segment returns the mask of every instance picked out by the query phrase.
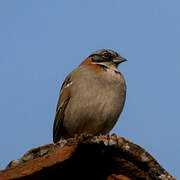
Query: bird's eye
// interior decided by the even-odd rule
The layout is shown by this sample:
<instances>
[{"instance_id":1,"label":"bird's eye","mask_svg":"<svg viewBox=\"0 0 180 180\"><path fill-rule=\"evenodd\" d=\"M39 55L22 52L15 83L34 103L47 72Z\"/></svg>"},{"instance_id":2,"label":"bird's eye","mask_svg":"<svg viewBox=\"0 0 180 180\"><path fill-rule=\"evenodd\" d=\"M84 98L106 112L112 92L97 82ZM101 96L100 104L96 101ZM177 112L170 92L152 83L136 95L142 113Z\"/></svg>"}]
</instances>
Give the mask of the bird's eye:
<instances>
[{"instance_id":1,"label":"bird's eye","mask_svg":"<svg viewBox=\"0 0 180 180\"><path fill-rule=\"evenodd\" d=\"M112 57L111 53L110 53L107 52L102 55L106 58L111 58Z\"/></svg>"}]
</instances>

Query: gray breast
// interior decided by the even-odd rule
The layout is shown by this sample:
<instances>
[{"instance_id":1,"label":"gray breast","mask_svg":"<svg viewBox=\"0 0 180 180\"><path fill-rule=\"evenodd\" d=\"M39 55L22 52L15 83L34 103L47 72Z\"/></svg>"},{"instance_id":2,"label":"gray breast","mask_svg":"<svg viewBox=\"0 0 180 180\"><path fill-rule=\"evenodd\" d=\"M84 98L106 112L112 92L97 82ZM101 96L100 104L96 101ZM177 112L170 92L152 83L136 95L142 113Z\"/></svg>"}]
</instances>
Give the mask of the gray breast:
<instances>
[{"instance_id":1,"label":"gray breast","mask_svg":"<svg viewBox=\"0 0 180 180\"><path fill-rule=\"evenodd\" d=\"M92 73L92 71L89 71L82 66L80 69L79 67L77 72L76 69L73 73L71 92L72 96L68 105L65 113L66 113L64 121L64 127L68 135L68 136L72 136L77 133L86 133L95 135L108 133L114 126L123 108L125 100L126 92L126 85L124 79L121 78L120 74L111 71L105 72Z\"/></svg>"}]
</instances>

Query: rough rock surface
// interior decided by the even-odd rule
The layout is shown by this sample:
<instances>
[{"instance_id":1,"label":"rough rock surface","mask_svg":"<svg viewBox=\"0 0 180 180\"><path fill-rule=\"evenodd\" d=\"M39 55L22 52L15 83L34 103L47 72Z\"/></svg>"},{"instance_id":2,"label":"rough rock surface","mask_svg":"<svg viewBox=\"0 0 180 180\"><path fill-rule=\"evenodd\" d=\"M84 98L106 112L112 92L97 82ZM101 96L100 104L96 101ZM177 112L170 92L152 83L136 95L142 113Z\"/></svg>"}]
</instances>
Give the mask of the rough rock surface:
<instances>
[{"instance_id":1,"label":"rough rock surface","mask_svg":"<svg viewBox=\"0 0 180 180\"><path fill-rule=\"evenodd\" d=\"M62 140L55 144L54 143L35 148L27 152L21 159L17 160L11 161L5 170L0 170L0 180L16 180L25 179L29 180L52 179L76 179L81 180L79 179L118 180L175 180L166 170L162 168L154 158L142 148L122 137L118 137L115 135L110 136L106 135L100 136L94 136L82 135L77 137L65 140Z\"/></svg>"}]
</instances>

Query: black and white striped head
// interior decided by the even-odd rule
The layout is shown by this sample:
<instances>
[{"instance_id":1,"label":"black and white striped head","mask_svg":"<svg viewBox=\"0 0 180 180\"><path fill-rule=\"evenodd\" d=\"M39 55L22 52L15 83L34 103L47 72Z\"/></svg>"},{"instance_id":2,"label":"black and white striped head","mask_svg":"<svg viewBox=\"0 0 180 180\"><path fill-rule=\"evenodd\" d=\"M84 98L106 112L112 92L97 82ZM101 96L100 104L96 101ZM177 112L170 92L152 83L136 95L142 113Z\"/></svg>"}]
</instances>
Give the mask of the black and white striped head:
<instances>
[{"instance_id":1,"label":"black and white striped head","mask_svg":"<svg viewBox=\"0 0 180 180\"><path fill-rule=\"evenodd\" d=\"M103 50L98 50L92 53L89 57L91 58L93 63L96 64L103 65L109 67L117 68L119 64L125 61L126 61L126 59L120 56L117 52L107 49L101 49Z\"/></svg>"}]
</instances>

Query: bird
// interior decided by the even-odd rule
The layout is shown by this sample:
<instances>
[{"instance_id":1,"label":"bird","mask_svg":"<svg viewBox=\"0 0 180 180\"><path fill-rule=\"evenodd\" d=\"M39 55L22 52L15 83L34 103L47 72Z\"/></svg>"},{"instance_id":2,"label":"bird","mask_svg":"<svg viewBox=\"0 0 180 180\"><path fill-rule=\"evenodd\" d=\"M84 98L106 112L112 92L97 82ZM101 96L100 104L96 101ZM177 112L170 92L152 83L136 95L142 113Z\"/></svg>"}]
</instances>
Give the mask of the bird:
<instances>
[{"instance_id":1,"label":"bird","mask_svg":"<svg viewBox=\"0 0 180 180\"><path fill-rule=\"evenodd\" d=\"M117 69L119 64L127 60L121 56L116 52L112 50L108 49L101 49L95 51L88 56L81 64L68 75L64 81L60 90L59 100L58 100L54 122L53 127L53 142L55 143L62 139L66 139L74 137L75 135L86 134L95 136L96 135L100 135L107 134L111 131L118 119L123 109L125 103L126 95L126 82L121 72Z\"/></svg>"}]
</instances>

